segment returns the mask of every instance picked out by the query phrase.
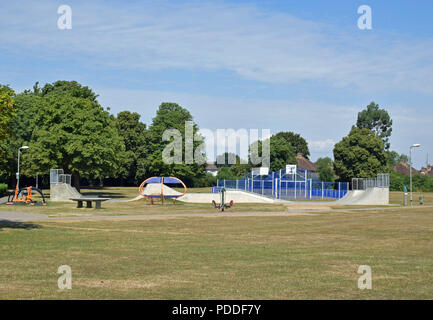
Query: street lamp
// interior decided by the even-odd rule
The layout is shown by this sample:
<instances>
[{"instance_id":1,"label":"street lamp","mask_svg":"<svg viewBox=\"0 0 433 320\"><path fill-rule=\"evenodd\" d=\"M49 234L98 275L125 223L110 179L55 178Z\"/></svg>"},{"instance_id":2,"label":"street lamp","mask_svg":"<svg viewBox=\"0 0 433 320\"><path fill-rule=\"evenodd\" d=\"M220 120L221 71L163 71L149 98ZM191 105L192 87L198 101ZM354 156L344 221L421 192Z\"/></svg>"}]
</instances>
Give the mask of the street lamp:
<instances>
[{"instance_id":1,"label":"street lamp","mask_svg":"<svg viewBox=\"0 0 433 320\"><path fill-rule=\"evenodd\" d=\"M17 189L19 193L19 187L20 171L20 156L21 150L27 149L30 147L26 146L23 146L18 149L18 168L16 176L17 180Z\"/></svg>"},{"instance_id":2,"label":"street lamp","mask_svg":"<svg viewBox=\"0 0 433 320\"><path fill-rule=\"evenodd\" d=\"M410 148L410 203L412 208L413 203L412 186L412 149L415 148L422 146L419 144L413 144Z\"/></svg>"}]
</instances>

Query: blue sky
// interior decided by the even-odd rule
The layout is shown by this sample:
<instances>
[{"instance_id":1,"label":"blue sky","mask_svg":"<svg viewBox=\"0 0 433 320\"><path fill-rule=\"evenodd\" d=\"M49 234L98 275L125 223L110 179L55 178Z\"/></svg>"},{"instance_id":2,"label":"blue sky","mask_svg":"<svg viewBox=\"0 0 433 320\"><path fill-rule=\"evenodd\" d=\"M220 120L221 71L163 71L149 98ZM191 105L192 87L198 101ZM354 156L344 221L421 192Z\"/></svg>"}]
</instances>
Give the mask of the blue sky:
<instances>
[{"instance_id":1,"label":"blue sky","mask_svg":"<svg viewBox=\"0 0 433 320\"><path fill-rule=\"evenodd\" d=\"M0 22L0 83L9 84L18 92L31 87L37 80L42 84L59 80L76 80L98 92L100 103L115 113L126 109L139 112L148 125L161 101L177 102L190 110L200 127L214 130L218 128L250 128L292 131L299 133L309 141L313 161L321 156L332 156L332 145L345 136L356 121L357 113L373 100L388 111L394 120L391 149L407 154L410 144L421 143L422 147L413 153L416 168L425 164L427 151L433 160L432 136L433 125L433 2L427 1L319 1L47 1L2 2L2 18ZM57 29L57 7L67 3L72 9L72 30ZM357 26L359 5L368 5L372 8L373 30L360 30Z\"/></svg>"}]
</instances>

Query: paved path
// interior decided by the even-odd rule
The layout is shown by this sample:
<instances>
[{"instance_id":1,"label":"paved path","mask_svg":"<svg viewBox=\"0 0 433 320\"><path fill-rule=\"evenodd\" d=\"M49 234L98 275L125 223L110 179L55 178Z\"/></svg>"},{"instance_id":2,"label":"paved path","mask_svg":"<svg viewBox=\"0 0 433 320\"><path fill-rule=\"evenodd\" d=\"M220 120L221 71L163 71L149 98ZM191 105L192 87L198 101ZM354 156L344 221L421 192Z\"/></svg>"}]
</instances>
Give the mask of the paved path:
<instances>
[{"instance_id":1,"label":"paved path","mask_svg":"<svg viewBox=\"0 0 433 320\"><path fill-rule=\"evenodd\" d=\"M408 209L406 210L421 208L433 208L433 204L428 206L400 207L383 207L361 208L353 208L331 209L322 210L294 209L282 212L233 212L197 213L169 214L139 215L125 215L102 216L97 215L93 216L52 217L48 217L47 215L34 213L12 212L0 212L0 221L18 221L22 222L29 221L49 221L80 220L84 221L89 220L123 220L146 219L158 218L179 217L210 217L233 216L283 216L297 216L314 215L318 213L364 211L380 211L400 209Z\"/></svg>"}]
</instances>

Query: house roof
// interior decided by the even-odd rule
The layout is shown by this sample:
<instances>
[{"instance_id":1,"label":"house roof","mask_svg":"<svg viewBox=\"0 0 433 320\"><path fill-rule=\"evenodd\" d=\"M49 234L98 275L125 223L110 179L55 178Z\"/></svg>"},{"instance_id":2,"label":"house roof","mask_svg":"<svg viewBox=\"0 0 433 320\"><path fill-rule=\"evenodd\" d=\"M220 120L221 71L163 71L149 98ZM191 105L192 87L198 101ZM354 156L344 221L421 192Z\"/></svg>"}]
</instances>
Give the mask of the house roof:
<instances>
[{"instance_id":1,"label":"house roof","mask_svg":"<svg viewBox=\"0 0 433 320\"><path fill-rule=\"evenodd\" d=\"M409 164L403 161L402 161L392 168L392 170L405 175L409 175L410 173L410 168ZM419 174L420 172L414 168L412 166L412 174Z\"/></svg>"},{"instance_id":2,"label":"house roof","mask_svg":"<svg viewBox=\"0 0 433 320\"><path fill-rule=\"evenodd\" d=\"M422 167L420 173L421 171L421 175L425 175L428 176L433 177L433 166L429 165L425 168L426 167Z\"/></svg>"},{"instance_id":3,"label":"house roof","mask_svg":"<svg viewBox=\"0 0 433 320\"><path fill-rule=\"evenodd\" d=\"M213 163L208 163L206 167L206 171L218 171L218 167Z\"/></svg>"},{"instance_id":4,"label":"house roof","mask_svg":"<svg viewBox=\"0 0 433 320\"><path fill-rule=\"evenodd\" d=\"M301 153L298 153L296 157L297 161L297 167L300 169L306 170L314 172L317 170L317 165L312 162L304 157Z\"/></svg>"}]
</instances>

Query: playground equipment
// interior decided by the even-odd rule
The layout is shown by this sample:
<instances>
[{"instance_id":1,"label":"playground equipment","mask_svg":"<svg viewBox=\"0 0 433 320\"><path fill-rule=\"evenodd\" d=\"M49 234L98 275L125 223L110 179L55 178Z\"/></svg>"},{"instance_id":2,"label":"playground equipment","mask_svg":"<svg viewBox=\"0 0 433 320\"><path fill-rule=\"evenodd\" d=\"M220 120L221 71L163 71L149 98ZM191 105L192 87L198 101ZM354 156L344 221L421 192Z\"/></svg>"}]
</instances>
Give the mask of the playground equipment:
<instances>
[{"instance_id":1,"label":"playground equipment","mask_svg":"<svg viewBox=\"0 0 433 320\"><path fill-rule=\"evenodd\" d=\"M175 177L151 177L142 182L142 183L139 187L139 194L149 200L153 205L155 198L161 198L161 204L164 204L164 198L169 198L173 199L173 203L175 203L177 199L185 195L187 191L185 184L179 179ZM182 185L184 189L183 193L175 191L164 184L178 184Z\"/></svg>"},{"instance_id":2,"label":"playground equipment","mask_svg":"<svg viewBox=\"0 0 433 320\"><path fill-rule=\"evenodd\" d=\"M43 194L42 190L37 188L33 188L32 186L18 189L18 183L15 190L16 191L9 194L8 200L5 205L15 205L19 204L26 205L30 205L34 206L37 205L41 205L45 206L47 205L44 194ZM33 198L33 194L34 192L38 193L41 197L41 201L34 200Z\"/></svg>"},{"instance_id":3,"label":"playground equipment","mask_svg":"<svg viewBox=\"0 0 433 320\"><path fill-rule=\"evenodd\" d=\"M227 208L229 208L233 206L233 200L231 200L229 204L226 204L225 201L225 196L226 192L225 188L221 188L219 191L220 197L220 203L218 206L215 201L216 200L212 200L212 205L213 203L214 208L219 209L222 211L223 211Z\"/></svg>"}]
</instances>

